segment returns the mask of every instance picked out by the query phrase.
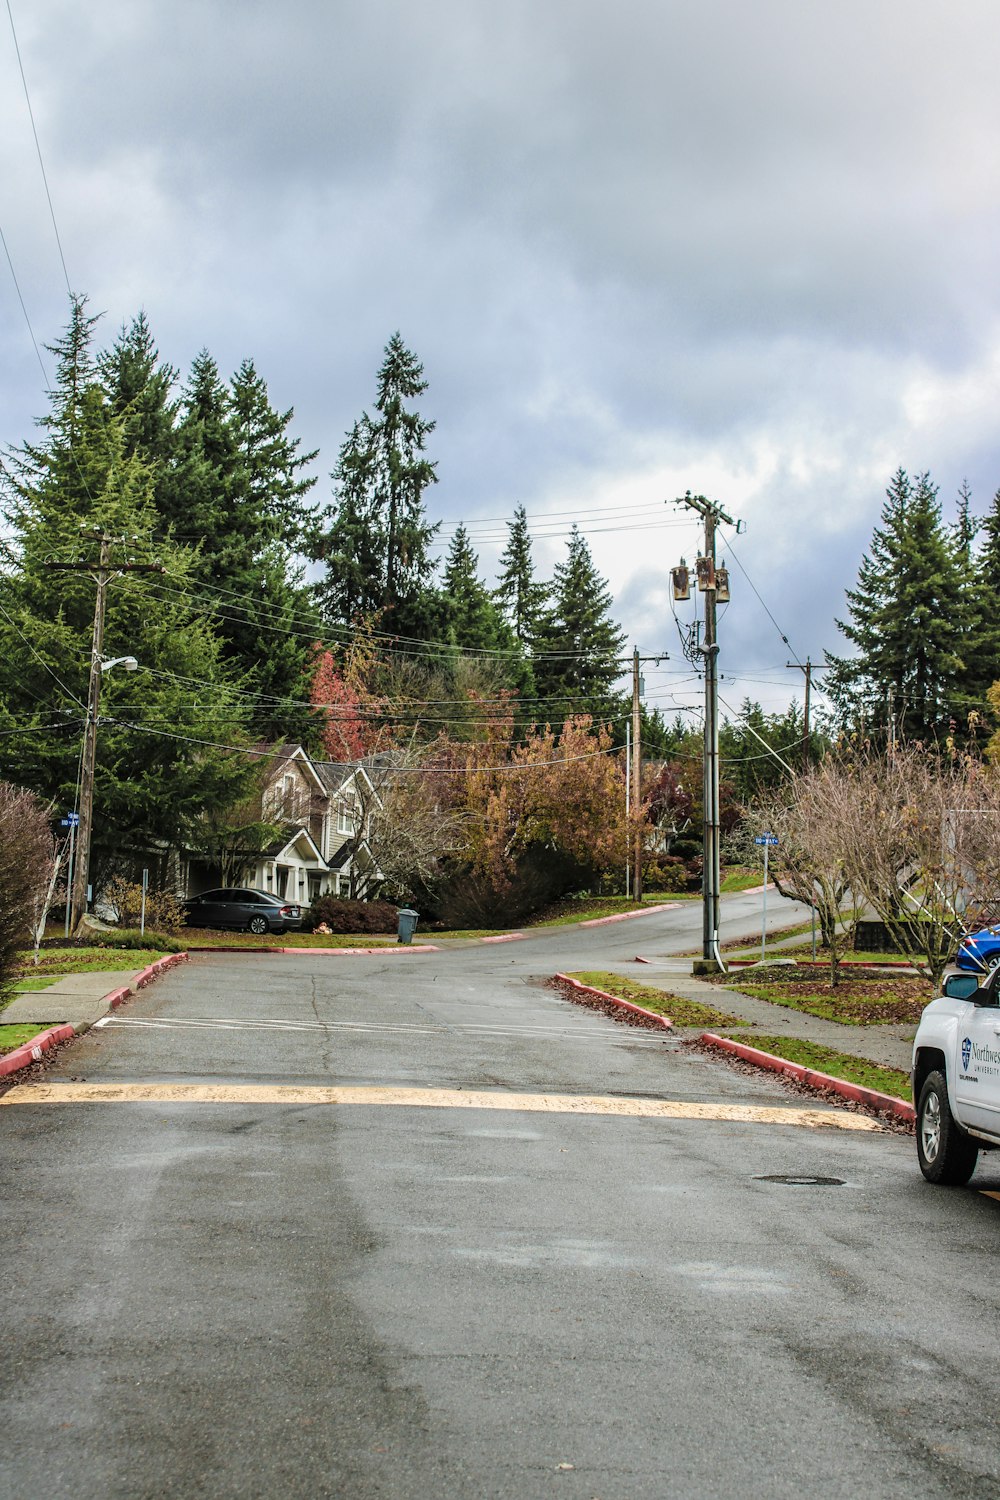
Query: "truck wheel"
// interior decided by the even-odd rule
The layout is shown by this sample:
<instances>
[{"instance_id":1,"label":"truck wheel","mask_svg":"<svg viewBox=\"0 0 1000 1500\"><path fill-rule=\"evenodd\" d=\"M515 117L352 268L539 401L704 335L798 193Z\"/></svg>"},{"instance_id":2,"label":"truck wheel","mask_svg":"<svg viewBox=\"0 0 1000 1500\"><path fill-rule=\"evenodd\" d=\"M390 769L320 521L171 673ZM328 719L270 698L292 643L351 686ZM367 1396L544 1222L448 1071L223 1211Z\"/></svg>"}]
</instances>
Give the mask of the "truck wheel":
<instances>
[{"instance_id":1,"label":"truck wheel","mask_svg":"<svg viewBox=\"0 0 1000 1500\"><path fill-rule=\"evenodd\" d=\"M961 1185L967 1182L975 1170L979 1148L957 1125L950 1109L946 1080L942 1072L936 1071L929 1074L922 1087L917 1112L916 1133L919 1164L924 1177L930 1182L940 1185Z\"/></svg>"}]
</instances>

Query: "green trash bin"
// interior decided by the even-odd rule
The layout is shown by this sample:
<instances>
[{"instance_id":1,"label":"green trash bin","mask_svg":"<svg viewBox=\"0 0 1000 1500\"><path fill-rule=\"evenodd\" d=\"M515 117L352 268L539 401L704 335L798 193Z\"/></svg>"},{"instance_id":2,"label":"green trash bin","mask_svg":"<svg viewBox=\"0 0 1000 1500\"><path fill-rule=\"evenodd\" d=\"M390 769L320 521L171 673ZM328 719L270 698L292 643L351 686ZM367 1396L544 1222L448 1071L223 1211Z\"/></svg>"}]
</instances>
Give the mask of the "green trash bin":
<instances>
[{"instance_id":1,"label":"green trash bin","mask_svg":"<svg viewBox=\"0 0 1000 1500\"><path fill-rule=\"evenodd\" d=\"M398 928L397 942L406 945L411 944L420 914L411 909L405 908L397 910Z\"/></svg>"}]
</instances>

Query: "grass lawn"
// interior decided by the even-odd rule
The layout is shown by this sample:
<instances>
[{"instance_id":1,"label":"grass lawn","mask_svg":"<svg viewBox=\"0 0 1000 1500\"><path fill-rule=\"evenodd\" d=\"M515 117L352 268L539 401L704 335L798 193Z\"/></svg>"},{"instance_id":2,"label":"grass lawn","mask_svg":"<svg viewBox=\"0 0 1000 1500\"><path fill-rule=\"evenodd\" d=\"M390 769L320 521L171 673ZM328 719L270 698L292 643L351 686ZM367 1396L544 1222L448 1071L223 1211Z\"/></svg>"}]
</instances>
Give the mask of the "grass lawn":
<instances>
[{"instance_id":1,"label":"grass lawn","mask_svg":"<svg viewBox=\"0 0 1000 1500\"><path fill-rule=\"evenodd\" d=\"M36 1024L0 1024L0 1055L8 1053L32 1040L43 1031L47 1029L45 1026Z\"/></svg>"},{"instance_id":2,"label":"grass lawn","mask_svg":"<svg viewBox=\"0 0 1000 1500\"><path fill-rule=\"evenodd\" d=\"M30 950L21 954L21 976L28 979L53 978L76 973L124 970L141 970L165 955L161 949L116 949L102 945L93 947L47 947L40 950L40 963L35 967Z\"/></svg>"},{"instance_id":3,"label":"grass lawn","mask_svg":"<svg viewBox=\"0 0 1000 1500\"><path fill-rule=\"evenodd\" d=\"M326 934L291 932L279 935L271 934L256 935L240 931L228 931L213 929L185 928L181 939L186 946L198 948L238 948L250 950L278 947L315 948L373 947L396 943L396 935L359 933L351 934ZM421 941L419 933L414 940Z\"/></svg>"},{"instance_id":4,"label":"grass lawn","mask_svg":"<svg viewBox=\"0 0 1000 1500\"><path fill-rule=\"evenodd\" d=\"M822 981L819 972L775 969L761 971L761 983L755 978L733 982L733 974L725 975L725 987L770 1003L798 1010L820 1018L847 1025L916 1024L930 998L925 981L914 977L870 973L843 975L835 991Z\"/></svg>"},{"instance_id":5,"label":"grass lawn","mask_svg":"<svg viewBox=\"0 0 1000 1500\"><path fill-rule=\"evenodd\" d=\"M693 1001L606 971L581 971L570 974L575 980L668 1017L681 1027L738 1026L742 1024L738 1018L697 1001Z\"/></svg>"},{"instance_id":6,"label":"grass lawn","mask_svg":"<svg viewBox=\"0 0 1000 1500\"><path fill-rule=\"evenodd\" d=\"M763 882L763 868L755 870L741 869L734 869L723 874L721 889L721 893L739 892L761 886Z\"/></svg>"},{"instance_id":7,"label":"grass lawn","mask_svg":"<svg viewBox=\"0 0 1000 1500\"><path fill-rule=\"evenodd\" d=\"M755 1035L747 1040L747 1044L781 1058L853 1083L885 1093L909 1102L911 1098L911 1081L908 1073L888 1067L808 1041L784 1037Z\"/></svg>"},{"instance_id":8,"label":"grass lawn","mask_svg":"<svg viewBox=\"0 0 1000 1500\"><path fill-rule=\"evenodd\" d=\"M13 993L29 993L44 990L57 982L59 975L37 975L33 974L16 979Z\"/></svg>"}]
</instances>

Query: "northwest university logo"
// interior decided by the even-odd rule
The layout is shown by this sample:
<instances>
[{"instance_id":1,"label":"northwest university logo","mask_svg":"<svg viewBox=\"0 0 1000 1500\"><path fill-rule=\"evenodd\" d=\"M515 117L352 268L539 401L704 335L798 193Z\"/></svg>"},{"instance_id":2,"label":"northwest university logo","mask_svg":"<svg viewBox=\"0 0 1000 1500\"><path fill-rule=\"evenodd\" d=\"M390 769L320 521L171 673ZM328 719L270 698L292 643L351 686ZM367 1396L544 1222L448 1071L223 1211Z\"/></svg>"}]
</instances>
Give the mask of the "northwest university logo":
<instances>
[{"instance_id":1,"label":"northwest university logo","mask_svg":"<svg viewBox=\"0 0 1000 1500\"><path fill-rule=\"evenodd\" d=\"M967 1070L969 1066L972 1050L972 1043L970 1037L963 1038L961 1051L963 1070Z\"/></svg>"}]
</instances>

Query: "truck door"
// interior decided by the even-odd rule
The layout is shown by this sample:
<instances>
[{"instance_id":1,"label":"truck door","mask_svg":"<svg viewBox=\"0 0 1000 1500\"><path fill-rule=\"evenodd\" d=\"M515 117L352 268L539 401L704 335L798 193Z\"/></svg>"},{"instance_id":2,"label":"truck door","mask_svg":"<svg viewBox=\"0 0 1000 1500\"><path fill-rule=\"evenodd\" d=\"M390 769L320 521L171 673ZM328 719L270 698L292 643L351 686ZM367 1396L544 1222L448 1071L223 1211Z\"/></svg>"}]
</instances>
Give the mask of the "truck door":
<instances>
[{"instance_id":1,"label":"truck door","mask_svg":"<svg viewBox=\"0 0 1000 1500\"><path fill-rule=\"evenodd\" d=\"M959 1022L956 1034L957 1055L952 1063L956 1102L961 1123L983 1130L1000 1137L1000 996L998 984L1000 973L994 972L983 987L990 993L991 1003L978 1005L969 1004L965 1015Z\"/></svg>"}]
</instances>

